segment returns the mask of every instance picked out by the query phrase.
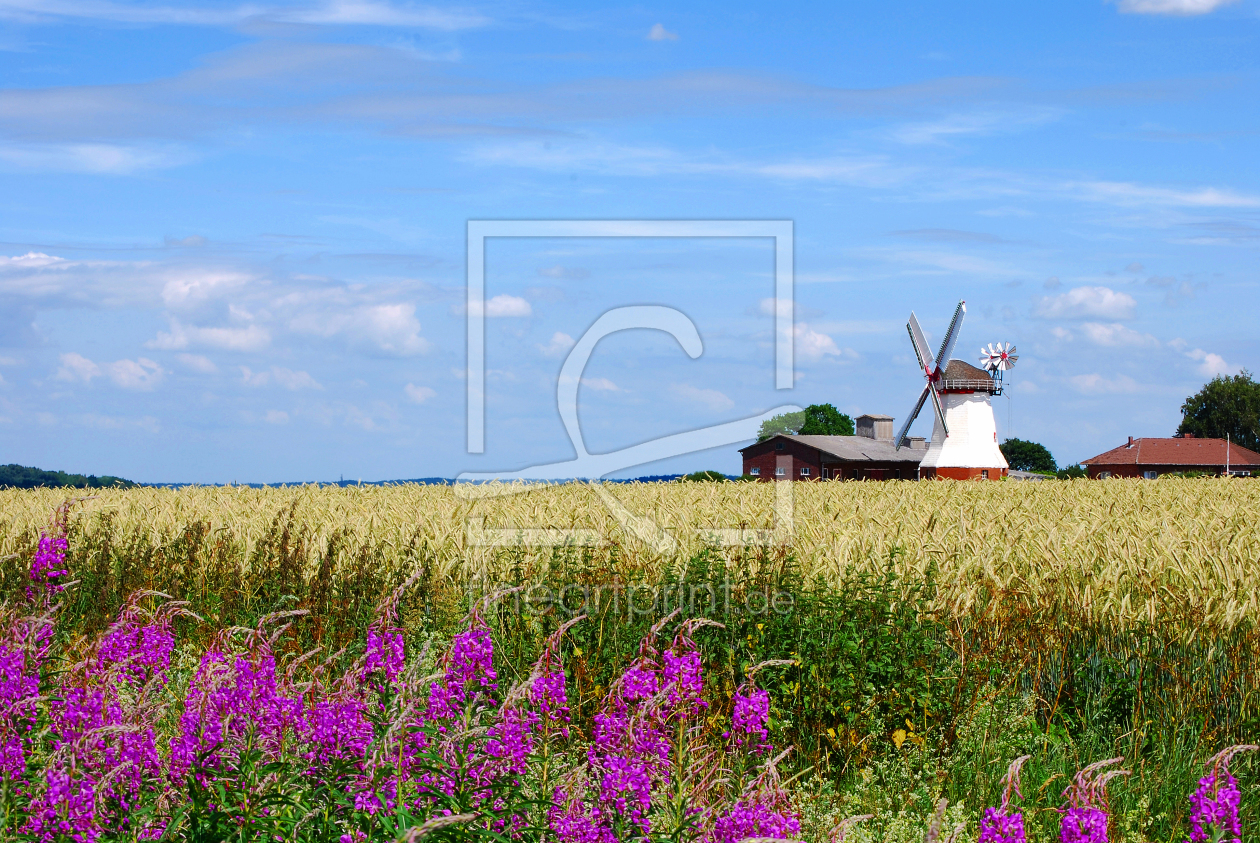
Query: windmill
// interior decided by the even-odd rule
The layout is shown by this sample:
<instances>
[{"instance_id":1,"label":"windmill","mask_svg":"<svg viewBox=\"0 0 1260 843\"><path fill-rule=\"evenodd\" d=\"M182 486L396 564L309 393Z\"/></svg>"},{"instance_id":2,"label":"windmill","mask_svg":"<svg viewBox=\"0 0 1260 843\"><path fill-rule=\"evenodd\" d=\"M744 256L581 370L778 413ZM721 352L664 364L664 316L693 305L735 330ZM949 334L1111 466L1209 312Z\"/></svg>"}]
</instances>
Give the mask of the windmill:
<instances>
[{"instance_id":1,"label":"windmill","mask_svg":"<svg viewBox=\"0 0 1260 843\"><path fill-rule=\"evenodd\" d=\"M997 445L996 427L990 397L1002 391L1001 373L1014 364L1013 348L994 346L983 370L951 357L966 311L965 302L959 302L937 354L934 358L916 316L912 311L907 328L925 384L914 407L896 439L895 445L899 450L924 405L931 399L935 413L931 444L920 465L920 477L946 477L956 479L1001 479L1008 466ZM996 362L988 364L989 358L996 358Z\"/></svg>"},{"instance_id":2,"label":"windmill","mask_svg":"<svg viewBox=\"0 0 1260 843\"><path fill-rule=\"evenodd\" d=\"M979 360L981 366L1000 382L1003 378L1003 373L1013 367L1018 358L1015 347L1010 343L989 343L987 349L981 346L981 354Z\"/></svg>"}]
</instances>

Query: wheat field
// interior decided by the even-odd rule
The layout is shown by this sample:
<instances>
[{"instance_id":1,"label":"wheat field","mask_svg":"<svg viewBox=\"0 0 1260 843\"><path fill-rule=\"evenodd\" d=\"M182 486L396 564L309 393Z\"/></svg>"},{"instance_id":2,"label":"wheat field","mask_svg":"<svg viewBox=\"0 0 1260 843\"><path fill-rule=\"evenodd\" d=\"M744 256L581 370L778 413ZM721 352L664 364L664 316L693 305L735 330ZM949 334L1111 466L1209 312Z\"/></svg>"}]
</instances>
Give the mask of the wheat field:
<instances>
[{"instance_id":1,"label":"wheat field","mask_svg":"<svg viewBox=\"0 0 1260 843\"><path fill-rule=\"evenodd\" d=\"M994 597L1032 611L1068 608L1084 620L1109 623L1193 618L1195 628L1231 629L1256 624L1260 589L1260 485L1243 479L1164 479L1148 481L797 483L790 485L790 520L780 517L776 534L761 533L779 555L789 555L803 574L838 586L857 575L893 568L908 585L933 578L932 608L948 615L969 613L979 601ZM414 485L280 488L208 487L106 491L79 499L71 509L71 541L104 528L144 537L156 547L170 540L187 524L201 521L245 558L278 516L291 510L319 547L335 532L391 550L419 542L442 577L494 576L505 563L545 566L554 549L546 546L501 547L478 537L498 529L510 545L517 531L574 530L576 538L647 572L684 561L712 541L715 529L768 530L775 526L776 483L679 483L573 484L511 489ZM68 494L64 490L0 491L0 556L27 553ZM726 548L728 559L745 558L742 549Z\"/></svg>"}]
</instances>

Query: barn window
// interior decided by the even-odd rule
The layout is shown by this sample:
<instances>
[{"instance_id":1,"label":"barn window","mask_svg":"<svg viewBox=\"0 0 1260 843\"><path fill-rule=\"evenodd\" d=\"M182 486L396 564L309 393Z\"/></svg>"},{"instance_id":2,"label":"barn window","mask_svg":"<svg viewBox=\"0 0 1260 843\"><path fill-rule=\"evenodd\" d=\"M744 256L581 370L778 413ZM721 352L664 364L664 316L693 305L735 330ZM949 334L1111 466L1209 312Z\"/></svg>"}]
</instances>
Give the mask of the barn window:
<instances>
[{"instance_id":1,"label":"barn window","mask_svg":"<svg viewBox=\"0 0 1260 843\"><path fill-rule=\"evenodd\" d=\"M895 479L902 479L901 469L893 469L893 475Z\"/></svg>"},{"instance_id":2,"label":"barn window","mask_svg":"<svg viewBox=\"0 0 1260 843\"><path fill-rule=\"evenodd\" d=\"M1100 471L1098 475L1098 479L1108 479L1112 476L1110 471Z\"/></svg>"},{"instance_id":3,"label":"barn window","mask_svg":"<svg viewBox=\"0 0 1260 843\"><path fill-rule=\"evenodd\" d=\"M989 471L987 470L982 470L981 475L983 480L984 479L989 479Z\"/></svg>"},{"instance_id":4,"label":"barn window","mask_svg":"<svg viewBox=\"0 0 1260 843\"><path fill-rule=\"evenodd\" d=\"M800 474L803 476L810 476L810 468L807 466L800 469Z\"/></svg>"},{"instance_id":5,"label":"barn window","mask_svg":"<svg viewBox=\"0 0 1260 843\"><path fill-rule=\"evenodd\" d=\"M750 469L750 474L753 476L760 476L760 467L754 467Z\"/></svg>"},{"instance_id":6,"label":"barn window","mask_svg":"<svg viewBox=\"0 0 1260 843\"><path fill-rule=\"evenodd\" d=\"M1143 474L1144 479L1152 480L1157 479L1159 475L1157 471L1144 471Z\"/></svg>"},{"instance_id":7,"label":"barn window","mask_svg":"<svg viewBox=\"0 0 1260 843\"><path fill-rule=\"evenodd\" d=\"M775 476L785 476L785 468L781 467L777 467L775 470Z\"/></svg>"},{"instance_id":8,"label":"barn window","mask_svg":"<svg viewBox=\"0 0 1260 843\"><path fill-rule=\"evenodd\" d=\"M777 451L781 451L785 450L785 443L781 440L777 442L775 447Z\"/></svg>"}]
</instances>

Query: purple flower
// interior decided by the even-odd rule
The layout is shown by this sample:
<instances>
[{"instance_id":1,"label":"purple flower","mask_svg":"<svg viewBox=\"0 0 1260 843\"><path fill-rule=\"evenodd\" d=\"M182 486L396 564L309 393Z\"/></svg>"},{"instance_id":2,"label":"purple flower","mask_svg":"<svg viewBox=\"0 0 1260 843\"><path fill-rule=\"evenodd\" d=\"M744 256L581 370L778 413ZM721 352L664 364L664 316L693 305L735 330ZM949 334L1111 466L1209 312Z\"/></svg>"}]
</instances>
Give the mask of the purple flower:
<instances>
[{"instance_id":1,"label":"purple flower","mask_svg":"<svg viewBox=\"0 0 1260 843\"><path fill-rule=\"evenodd\" d=\"M443 680L431 686L427 719L448 719L456 717L467 705L477 700L479 696L497 689L497 674L493 667L493 645L489 629L471 627L456 636L447 655Z\"/></svg>"},{"instance_id":2,"label":"purple flower","mask_svg":"<svg viewBox=\"0 0 1260 843\"><path fill-rule=\"evenodd\" d=\"M667 650L664 654L663 686L669 690L668 703L680 717L694 716L707 707L707 703L701 698L703 688L701 658L698 651L688 648L679 653Z\"/></svg>"},{"instance_id":3,"label":"purple flower","mask_svg":"<svg viewBox=\"0 0 1260 843\"><path fill-rule=\"evenodd\" d=\"M1224 781L1219 781L1215 771L1200 779L1198 788L1190 799L1192 807L1191 821L1192 825L1191 841L1207 841L1214 838L1213 831L1219 831L1232 843L1240 843L1241 830L1239 816L1240 793L1235 777L1226 770L1222 770Z\"/></svg>"},{"instance_id":4,"label":"purple flower","mask_svg":"<svg viewBox=\"0 0 1260 843\"><path fill-rule=\"evenodd\" d=\"M1022 814L1019 810L1008 814L1003 808L990 807L985 810L980 826L979 843L1025 843L1026 837Z\"/></svg>"},{"instance_id":5,"label":"purple flower","mask_svg":"<svg viewBox=\"0 0 1260 843\"><path fill-rule=\"evenodd\" d=\"M1241 843L1241 829L1239 815L1240 792L1236 780L1227 767L1233 756L1244 751L1252 751L1260 748L1254 745L1235 745L1226 748L1207 761L1208 774L1199 780L1199 787L1190 798L1192 809L1191 818L1192 828L1190 840L1196 843L1223 838L1232 843Z\"/></svg>"},{"instance_id":6,"label":"purple flower","mask_svg":"<svg viewBox=\"0 0 1260 843\"><path fill-rule=\"evenodd\" d=\"M394 682L400 674L405 661L404 638L399 630L379 630L374 627L367 631L366 657L361 678L365 679L377 670L383 673L388 682Z\"/></svg>"},{"instance_id":7,"label":"purple flower","mask_svg":"<svg viewBox=\"0 0 1260 843\"><path fill-rule=\"evenodd\" d=\"M740 747L747 745L757 754L769 750L767 724L770 706L769 693L755 688L747 689L741 688L736 691L734 699L731 736L734 744Z\"/></svg>"},{"instance_id":8,"label":"purple flower","mask_svg":"<svg viewBox=\"0 0 1260 843\"><path fill-rule=\"evenodd\" d=\"M58 578L66 576L69 572L65 567L64 556L69 544L63 530L51 536L42 533L37 551L32 561L30 574L31 584L26 590L27 602L33 602L38 598L46 602L54 595L64 590L64 586L56 582Z\"/></svg>"},{"instance_id":9,"label":"purple flower","mask_svg":"<svg viewBox=\"0 0 1260 843\"><path fill-rule=\"evenodd\" d=\"M1113 758L1091 764L1078 772L1072 783L1062 794L1068 799L1068 808L1060 809L1064 815L1061 821L1060 843L1107 843L1108 815L1106 811L1106 785L1112 777L1128 775L1128 771L1114 770L1095 776L1102 768L1121 762L1123 758Z\"/></svg>"},{"instance_id":10,"label":"purple flower","mask_svg":"<svg viewBox=\"0 0 1260 843\"><path fill-rule=\"evenodd\" d=\"M1108 817L1106 812L1096 807L1069 808L1062 817L1060 839L1062 843L1108 843L1107 831Z\"/></svg>"},{"instance_id":11,"label":"purple flower","mask_svg":"<svg viewBox=\"0 0 1260 843\"><path fill-rule=\"evenodd\" d=\"M748 838L769 838L784 839L800 834L800 823L799 819L784 812L774 810L769 806L756 802L751 803L739 802L716 820L712 837L713 843L737 843Z\"/></svg>"},{"instance_id":12,"label":"purple flower","mask_svg":"<svg viewBox=\"0 0 1260 843\"><path fill-rule=\"evenodd\" d=\"M623 698L630 702L649 699L659 691L660 677L656 671L636 664L625 671L620 680Z\"/></svg>"},{"instance_id":13,"label":"purple flower","mask_svg":"<svg viewBox=\"0 0 1260 843\"><path fill-rule=\"evenodd\" d=\"M987 808L981 821L979 843L1025 843L1026 837L1022 813L1010 810L1011 794L1021 795L1019 787L1021 767L1032 757L1025 755L1013 760L1004 779L1004 788L1000 806Z\"/></svg>"}]
</instances>

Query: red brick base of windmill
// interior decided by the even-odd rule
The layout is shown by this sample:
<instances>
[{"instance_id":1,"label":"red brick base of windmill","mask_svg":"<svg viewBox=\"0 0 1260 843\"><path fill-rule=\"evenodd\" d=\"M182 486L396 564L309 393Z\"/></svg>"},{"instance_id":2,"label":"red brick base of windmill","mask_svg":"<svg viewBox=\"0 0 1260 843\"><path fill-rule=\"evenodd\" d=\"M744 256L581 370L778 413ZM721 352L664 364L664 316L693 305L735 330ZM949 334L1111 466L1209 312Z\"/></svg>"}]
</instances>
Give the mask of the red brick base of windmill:
<instances>
[{"instance_id":1,"label":"red brick base of windmill","mask_svg":"<svg viewBox=\"0 0 1260 843\"><path fill-rule=\"evenodd\" d=\"M942 467L922 467L919 471L919 479L988 480L999 480L1007 476L1007 469L1002 468Z\"/></svg>"}]
</instances>

